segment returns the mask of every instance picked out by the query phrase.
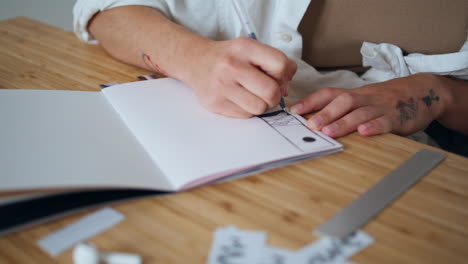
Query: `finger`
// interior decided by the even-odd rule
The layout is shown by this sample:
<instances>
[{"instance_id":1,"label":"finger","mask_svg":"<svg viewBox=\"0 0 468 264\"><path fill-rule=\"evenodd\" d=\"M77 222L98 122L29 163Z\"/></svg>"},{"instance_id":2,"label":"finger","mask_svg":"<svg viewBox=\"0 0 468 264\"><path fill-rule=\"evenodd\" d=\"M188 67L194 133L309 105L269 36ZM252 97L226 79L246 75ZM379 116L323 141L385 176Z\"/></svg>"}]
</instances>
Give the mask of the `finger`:
<instances>
[{"instance_id":1,"label":"finger","mask_svg":"<svg viewBox=\"0 0 468 264\"><path fill-rule=\"evenodd\" d=\"M223 103L223 107L218 111L214 111L215 113L220 114L224 116L236 118L248 118L253 116L252 113L246 111L240 107L240 106L233 102L229 100L225 100Z\"/></svg>"},{"instance_id":2,"label":"finger","mask_svg":"<svg viewBox=\"0 0 468 264\"><path fill-rule=\"evenodd\" d=\"M366 107L361 107L357 109L346 115L340 119L322 128L321 132L329 136L334 138L343 136L356 131L359 125L367 122L382 115L382 111L375 107L369 106L364 106Z\"/></svg>"},{"instance_id":3,"label":"finger","mask_svg":"<svg viewBox=\"0 0 468 264\"><path fill-rule=\"evenodd\" d=\"M346 114L364 105L367 101L367 97L354 93L345 92L340 94L319 112L317 113L308 120L308 125L311 129L316 130L321 130L325 126L344 116Z\"/></svg>"},{"instance_id":4,"label":"finger","mask_svg":"<svg viewBox=\"0 0 468 264\"><path fill-rule=\"evenodd\" d=\"M239 71L236 79L240 86L245 87L245 89L262 99L268 106L270 108L275 107L280 100L281 94L281 87L276 81L256 67L250 66L251 67L246 67Z\"/></svg>"},{"instance_id":5,"label":"finger","mask_svg":"<svg viewBox=\"0 0 468 264\"><path fill-rule=\"evenodd\" d=\"M267 45L258 42L257 41L258 45L252 45L249 52L250 60L252 64L259 67L278 82L282 83L288 81L292 79L297 70L297 64L292 60L287 57L284 53L277 49Z\"/></svg>"},{"instance_id":6,"label":"finger","mask_svg":"<svg viewBox=\"0 0 468 264\"><path fill-rule=\"evenodd\" d=\"M312 112L313 111L321 109L331 102L338 94L342 93L342 89L334 88L323 88L318 91L313 93L309 95L305 98L297 102L291 106L291 112L295 114L299 114L300 115Z\"/></svg>"},{"instance_id":7,"label":"finger","mask_svg":"<svg viewBox=\"0 0 468 264\"><path fill-rule=\"evenodd\" d=\"M390 118L386 115L377 118L365 123L358 126L358 131L361 135L365 136L369 136L381 134L390 132L392 129L392 122Z\"/></svg>"},{"instance_id":8,"label":"finger","mask_svg":"<svg viewBox=\"0 0 468 264\"><path fill-rule=\"evenodd\" d=\"M208 111L218 114L230 117L237 118L248 118L252 116L252 114L244 110L236 104L228 99L223 99L225 100L202 100L201 103Z\"/></svg>"},{"instance_id":9,"label":"finger","mask_svg":"<svg viewBox=\"0 0 468 264\"><path fill-rule=\"evenodd\" d=\"M269 107L267 103L256 95L252 93L248 90L241 86L237 87L229 90L229 94L226 95L229 100L234 103L238 106L243 110L253 115L259 115L265 112Z\"/></svg>"},{"instance_id":10,"label":"finger","mask_svg":"<svg viewBox=\"0 0 468 264\"><path fill-rule=\"evenodd\" d=\"M290 85L290 81L288 81L280 85L281 95L281 96L286 97L288 96L288 92Z\"/></svg>"},{"instance_id":11,"label":"finger","mask_svg":"<svg viewBox=\"0 0 468 264\"><path fill-rule=\"evenodd\" d=\"M282 96L284 97L288 95L289 83L289 81L284 83L280 86L281 93L281 97Z\"/></svg>"}]
</instances>

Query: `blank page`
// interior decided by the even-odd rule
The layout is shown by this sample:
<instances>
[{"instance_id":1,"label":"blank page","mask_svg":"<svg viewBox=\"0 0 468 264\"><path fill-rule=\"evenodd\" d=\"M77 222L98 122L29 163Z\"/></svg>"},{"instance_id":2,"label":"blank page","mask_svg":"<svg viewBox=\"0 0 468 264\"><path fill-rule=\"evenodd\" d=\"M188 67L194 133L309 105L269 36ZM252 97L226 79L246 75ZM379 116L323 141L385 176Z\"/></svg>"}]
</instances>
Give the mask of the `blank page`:
<instances>
[{"instance_id":1,"label":"blank page","mask_svg":"<svg viewBox=\"0 0 468 264\"><path fill-rule=\"evenodd\" d=\"M230 118L209 112L200 105L191 88L178 81L168 78L117 85L104 89L104 93L133 133L138 139L174 186L178 188L204 177L222 176L226 173L238 169L304 154L268 124L260 118L240 119Z\"/></svg>"},{"instance_id":2,"label":"blank page","mask_svg":"<svg viewBox=\"0 0 468 264\"><path fill-rule=\"evenodd\" d=\"M61 188L90 188L113 187L154 189L168 190L173 189L125 125L101 92L38 90L0 90L0 120L1 124L0 135L0 191L22 190L44 188L48 189Z\"/></svg>"}]
</instances>

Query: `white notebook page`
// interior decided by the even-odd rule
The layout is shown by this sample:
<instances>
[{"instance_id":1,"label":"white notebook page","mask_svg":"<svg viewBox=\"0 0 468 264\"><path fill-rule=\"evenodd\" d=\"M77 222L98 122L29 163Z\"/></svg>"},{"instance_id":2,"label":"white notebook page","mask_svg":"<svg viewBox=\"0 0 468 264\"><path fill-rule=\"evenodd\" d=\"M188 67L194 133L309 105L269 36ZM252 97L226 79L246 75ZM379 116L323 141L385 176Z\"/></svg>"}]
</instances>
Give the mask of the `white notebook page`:
<instances>
[{"instance_id":1,"label":"white notebook page","mask_svg":"<svg viewBox=\"0 0 468 264\"><path fill-rule=\"evenodd\" d=\"M28 190L33 189L92 188L112 187L160 189L167 190L173 189L122 121L101 92L38 90L0 90L0 119L1 123L0 138L0 183L0 191Z\"/></svg>"},{"instance_id":2,"label":"white notebook page","mask_svg":"<svg viewBox=\"0 0 468 264\"><path fill-rule=\"evenodd\" d=\"M130 129L174 186L178 188L186 184L201 178L222 172L303 154L305 153L293 145L267 123L259 118L243 119L229 118L209 112L200 105L191 89L180 82L169 78L165 78L117 85L104 89L104 93Z\"/></svg>"}]
</instances>

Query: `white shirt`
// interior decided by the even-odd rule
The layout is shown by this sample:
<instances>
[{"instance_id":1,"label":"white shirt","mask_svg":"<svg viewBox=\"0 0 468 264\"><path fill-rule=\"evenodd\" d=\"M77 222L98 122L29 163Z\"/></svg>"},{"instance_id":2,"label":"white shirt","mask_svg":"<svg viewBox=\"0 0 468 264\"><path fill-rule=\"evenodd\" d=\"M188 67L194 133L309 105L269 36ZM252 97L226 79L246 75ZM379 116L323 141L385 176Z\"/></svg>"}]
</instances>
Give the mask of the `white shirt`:
<instances>
[{"instance_id":1,"label":"white shirt","mask_svg":"<svg viewBox=\"0 0 468 264\"><path fill-rule=\"evenodd\" d=\"M302 46L302 38L297 29L302 18L311 0L296 0L292 1L282 0L242 0L255 26L258 40L280 50L292 59L298 63L298 70L291 84L289 92L288 101L296 101L313 91L323 87L354 88L367 84L354 73L347 71L338 71L325 74L321 74L308 64L301 60ZM95 13L115 7L129 5L142 5L157 8L169 19L189 29L193 32L214 40L225 40L247 35L235 11L234 6L231 0L103 0L99 1L93 0L77 0L73 10L74 16L74 29L77 36L83 41L90 43L97 43L87 30L87 24Z\"/></svg>"},{"instance_id":2,"label":"white shirt","mask_svg":"<svg viewBox=\"0 0 468 264\"><path fill-rule=\"evenodd\" d=\"M259 41L279 49L298 64L298 70L290 84L289 95L286 100L290 102L294 102L323 87L348 88L355 88L368 84L405 76L419 72L430 72L435 74L450 75L463 79L468 79L468 40L460 52L450 54L434 55L412 54L404 56L399 48L393 45L385 43L380 44L364 43L361 52L363 56L363 65L373 67L361 78L353 72L342 70L324 73L320 73L301 59L302 47L302 38L297 29L302 18L311 0L242 0L248 11L254 25L257 30L257 36ZM74 29L77 36L83 41L90 43L98 43L87 31L87 23L97 12L120 6L131 5L142 5L156 8L162 12L166 17L198 34L214 40L225 40L247 35L231 0L77 0L73 10L74 18ZM426 136L422 133L416 133L414 139L423 142L427 142Z\"/></svg>"},{"instance_id":3,"label":"white shirt","mask_svg":"<svg viewBox=\"0 0 468 264\"><path fill-rule=\"evenodd\" d=\"M94 0L78 0L74 8L74 25L75 31L79 38L88 42L94 40L86 28L88 21L95 13L118 6L131 5L142 5L149 6L159 9L166 17L198 34L214 40L222 40L233 39L246 34L234 8L233 1L229 0L104 0L98 1ZM300 58L302 41L301 35L297 32L297 28L311 0L296 0L292 1L280 0L242 0L257 30L258 40L281 50L291 57Z\"/></svg>"},{"instance_id":4,"label":"white shirt","mask_svg":"<svg viewBox=\"0 0 468 264\"><path fill-rule=\"evenodd\" d=\"M291 84L288 100L295 101L322 87L351 88L359 87L371 83L384 81L394 78L402 77L419 72L430 72L435 74L450 75L463 79L468 79L468 44L459 52L450 54L434 55L411 54L403 57L401 50L396 46L384 43L380 44L364 43L361 52L363 56L363 65L373 67L362 78L349 71L337 71L325 73L319 73L311 66L301 60L302 46L302 38L297 28L311 0L242 0L257 31L258 40L282 51L298 64L298 70ZM243 30L243 26L236 13L232 0L77 0L73 10L75 32L81 40L90 43L97 43L87 30L87 24L95 13L115 7L129 5L141 5L153 7L161 11L166 17L196 33L214 40L226 40L248 35Z\"/></svg>"}]
</instances>

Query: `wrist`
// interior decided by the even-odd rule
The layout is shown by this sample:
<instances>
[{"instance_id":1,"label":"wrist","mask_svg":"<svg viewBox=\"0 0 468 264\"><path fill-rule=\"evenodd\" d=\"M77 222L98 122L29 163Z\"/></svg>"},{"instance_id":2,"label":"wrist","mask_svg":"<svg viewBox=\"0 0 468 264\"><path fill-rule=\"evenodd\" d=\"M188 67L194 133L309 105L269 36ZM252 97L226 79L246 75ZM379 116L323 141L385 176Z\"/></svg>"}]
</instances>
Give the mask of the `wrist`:
<instances>
[{"instance_id":1,"label":"wrist","mask_svg":"<svg viewBox=\"0 0 468 264\"><path fill-rule=\"evenodd\" d=\"M185 45L179 45L180 48L176 55L178 62L173 71L175 73L171 76L186 83L190 84L196 80L203 77L204 73L200 71L208 66L204 62L208 53L215 41L209 39L195 34L192 38L185 42Z\"/></svg>"},{"instance_id":2,"label":"wrist","mask_svg":"<svg viewBox=\"0 0 468 264\"><path fill-rule=\"evenodd\" d=\"M445 76L432 74L425 74L430 82L433 88L438 91L440 99L440 106L435 116L434 115L434 120L443 119L449 110L450 106L454 104L455 99L454 96L454 92L451 86L451 79Z\"/></svg>"},{"instance_id":3,"label":"wrist","mask_svg":"<svg viewBox=\"0 0 468 264\"><path fill-rule=\"evenodd\" d=\"M462 80L454 78L447 76L438 76L439 81L438 85L446 92L445 97L444 108L441 114L438 116L437 121L443 125L449 128L459 131L463 133L468 134L468 124L466 116L468 113L468 83L466 80Z\"/></svg>"},{"instance_id":4,"label":"wrist","mask_svg":"<svg viewBox=\"0 0 468 264\"><path fill-rule=\"evenodd\" d=\"M447 107L454 102L453 94L450 88L450 85L447 84L446 77L438 75L426 73L419 73L412 76L417 79L419 83L419 86L424 88L424 92L421 98L423 104L428 110L432 120L437 120L443 117L447 111Z\"/></svg>"}]
</instances>

